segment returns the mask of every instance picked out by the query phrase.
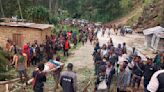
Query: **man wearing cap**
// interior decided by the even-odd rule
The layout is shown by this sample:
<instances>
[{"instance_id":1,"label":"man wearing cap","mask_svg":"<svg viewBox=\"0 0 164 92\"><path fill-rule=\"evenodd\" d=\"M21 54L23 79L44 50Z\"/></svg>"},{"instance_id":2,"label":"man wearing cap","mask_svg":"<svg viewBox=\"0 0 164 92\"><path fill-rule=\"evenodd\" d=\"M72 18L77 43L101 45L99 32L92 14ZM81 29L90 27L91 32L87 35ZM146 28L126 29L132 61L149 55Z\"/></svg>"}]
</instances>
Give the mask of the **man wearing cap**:
<instances>
[{"instance_id":1,"label":"man wearing cap","mask_svg":"<svg viewBox=\"0 0 164 92\"><path fill-rule=\"evenodd\" d=\"M71 63L70 62L67 66L67 70L62 72L60 78L60 84L63 89L63 92L77 92L77 77L75 72L73 72L73 64Z\"/></svg>"},{"instance_id":2,"label":"man wearing cap","mask_svg":"<svg viewBox=\"0 0 164 92\"><path fill-rule=\"evenodd\" d=\"M148 57L147 63L148 64L144 65L144 71L143 69L144 73L143 72L144 80L144 92L148 92L147 89L147 85L148 85L150 80L152 76L158 69L158 67L154 64L153 63L153 59L149 58Z\"/></svg>"}]
</instances>

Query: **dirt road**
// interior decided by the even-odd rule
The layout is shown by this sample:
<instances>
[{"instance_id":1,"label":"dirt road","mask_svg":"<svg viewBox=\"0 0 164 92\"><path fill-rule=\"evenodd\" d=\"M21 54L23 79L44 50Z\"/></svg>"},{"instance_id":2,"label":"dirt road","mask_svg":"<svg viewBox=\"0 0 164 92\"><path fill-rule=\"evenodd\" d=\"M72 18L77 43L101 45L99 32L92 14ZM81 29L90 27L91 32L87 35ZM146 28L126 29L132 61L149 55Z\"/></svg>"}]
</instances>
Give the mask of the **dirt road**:
<instances>
[{"instance_id":1,"label":"dirt road","mask_svg":"<svg viewBox=\"0 0 164 92\"><path fill-rule=\"evenodd\" d=\"M93 58L91 54L93 53L93 45L91 45L88 41L88 43L83 46L82 46L77 50L73 51L74 55L68 58L67 63L72 63L76 66L74 66L74 70L77 74L78 79L78 83L79 91L77 92L82 92L83 89L86 85L90 79L90 77L93 77L94 75L94 71ZM136 34L132 34L134 35L128 35L124 37L120 36L112 35L111 38L112 38L115 45L116 47L118 43L121 43L126 42L129 47L133 47L134 46L138 49L143 49L144 42L142 41L144 41L144 37L142 35ZM99 40L100 44L101 45L106 44L109 39L109 38L106 33L104 37L101 37L101 32L99 32L98 35ZM87 92L93 92L94 81L93 80L90 88L89 86L89 91Z\"/></svg>"},{"instance_id":2,"label":"dirt road","mask_svg":"<svg viewBox=\"0 0 164 92\"><path fill-rule=\"evenodd\" d=\"M93 56L92 58L93 49L93 45L92 45L88 42L83 46L82 46L77 50L76 50L71 53L74 53L74 55L68 58L67 63L73 63L74 67L74 71L77 73L78 85L78 91L81 92L83 91L83 89L86 85L90 79L90 77L92 77L94 73ZM88 91L91 92L93 91Z\"/></svg>"}]
</instances>

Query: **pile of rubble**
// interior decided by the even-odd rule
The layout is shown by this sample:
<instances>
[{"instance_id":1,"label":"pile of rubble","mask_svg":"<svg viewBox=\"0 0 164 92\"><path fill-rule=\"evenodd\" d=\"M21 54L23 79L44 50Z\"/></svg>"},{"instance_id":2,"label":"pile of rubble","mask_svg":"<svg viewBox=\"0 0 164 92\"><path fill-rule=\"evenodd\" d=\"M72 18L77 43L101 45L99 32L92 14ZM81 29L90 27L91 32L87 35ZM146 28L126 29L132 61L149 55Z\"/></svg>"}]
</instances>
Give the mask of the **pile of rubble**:
<instances>
[{"instance_id":1,"label":"pile of rubble","mask_svg":"<svg viewBox=\"0 0 164 92\"><path fill-rule=\"evenodd\" d=\"M159 26L159 25L164 26L164 22L163 24L164 18L164 5L163 7L164 0L155 0L152 2L153 3L149 5L144 7L144 9L141 16L139 17L135 27L137 28L141 28L144 29L152 27Z\"/></svg>"}]
</instances>

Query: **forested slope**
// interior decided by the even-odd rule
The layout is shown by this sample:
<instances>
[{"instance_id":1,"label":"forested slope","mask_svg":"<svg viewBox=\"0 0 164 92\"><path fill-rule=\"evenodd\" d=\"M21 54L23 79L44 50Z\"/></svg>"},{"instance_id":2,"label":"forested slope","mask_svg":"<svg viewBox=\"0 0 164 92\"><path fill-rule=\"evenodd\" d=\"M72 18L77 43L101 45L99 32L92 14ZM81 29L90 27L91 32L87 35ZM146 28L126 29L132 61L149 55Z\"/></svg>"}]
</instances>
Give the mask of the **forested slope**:
<instances>
[{"instance_id":1,"label":"forested slope","mask_svg":"<svg viewBox=\"0 0 164 92\"><path fill-rule=\"evenodd\" d=\"M162 5L164 0L0 0L0 17L9 17L17 15L20 17L21 13L22 13L23 18L33 22L42 22L46 23L51 22L55 22L59 19L68 18L83 18L91 21L104 22L109 22L113 20L118 19L124 16L127 16L131 11L132 13L135 9L139 7L143 9L143 12L137 14L128 21L128 24L132 24L136 23L138 27L142 26L143 24L144 26L151 25L157 25L162 23L163 16L162 13L164 6ZM153 24L149 23L153 20ZM19 8L20 5L21 11Z\"/></svg>"},{"instance_id":2,"label":"forested slope","mask_svg":"<svg viewBox=\"0 0 164 92\"><path fill-rule=\"evenodd\" d=\"M147 5L145 5L143 11L141 15L138 19L136 23L137 23L136 26L138 28L145 28L143 29L147 28L161 25L162 26L164 27L164 0L152 0L152 2L151 2Z\"/></svg>"},{"instance_id":3,"label":"forested slope","mask_svg":"<svg viewBox=\"0 0 164 92\"><path fill-rule=\"evenodd\" d=\"M1 17L9 17L17 15L19 16L21 15L20 11L21 11L22 12L23 18L31 20L36 18L33 17L37 16L41 16L37 18L39 18L45 14L41 14L39 13L44 13L47 10L50 14L46 15L52 17L57 16L61 16L75 18L82 18L93 21L108 22L115 19L125 15L132 10L133 10L135 5L145 0L0 0L1 12L0 12ZM35 7L41 7L39 6L45 7L44 12L43 12L43 8L37 11L33 10L38 8ZM33 15L32 16L32 12L35 11ZM21 8L21 10L19 8L19 4Z\"/></svg>"}]
</instances>

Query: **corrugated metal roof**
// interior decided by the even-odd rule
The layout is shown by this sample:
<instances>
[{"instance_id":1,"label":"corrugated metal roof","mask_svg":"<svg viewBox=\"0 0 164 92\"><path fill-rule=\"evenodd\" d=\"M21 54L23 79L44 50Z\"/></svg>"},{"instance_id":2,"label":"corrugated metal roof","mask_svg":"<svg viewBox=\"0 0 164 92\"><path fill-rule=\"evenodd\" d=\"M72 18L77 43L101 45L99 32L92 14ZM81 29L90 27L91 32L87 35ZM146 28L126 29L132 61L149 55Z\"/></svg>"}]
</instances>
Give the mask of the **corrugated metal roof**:
<instances>
[{"instance_id":1,"label":"corrugated metal roof","mask_svg":"<svg viewBox=\"0 0 164 92\"><path fill-rule=\"evenodd\" d=\"M5 26L18 27L23 27L32 28L44 30L45 29L54 27L52 26L54 25L46 24L41 24L31 23L17 22L2 22L1 21L0 26Z\"/></svg>"},{"instance_id":2,"label":"corrugated metal roof","mask_svg":"<svg viewBox=\"0 0 164 92\"><path fill-rule=\"evenodd\" d=\"M157 26L155 27L146 29L143 31L144 35L148 35L161 32L164 32L164 28L161 27L161 26Z\"/></svg>"}]
</instances>

